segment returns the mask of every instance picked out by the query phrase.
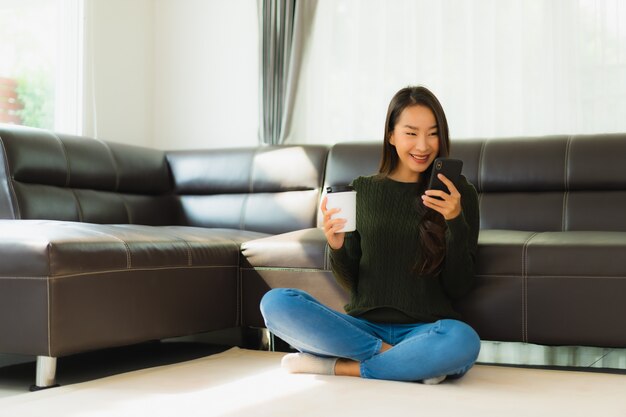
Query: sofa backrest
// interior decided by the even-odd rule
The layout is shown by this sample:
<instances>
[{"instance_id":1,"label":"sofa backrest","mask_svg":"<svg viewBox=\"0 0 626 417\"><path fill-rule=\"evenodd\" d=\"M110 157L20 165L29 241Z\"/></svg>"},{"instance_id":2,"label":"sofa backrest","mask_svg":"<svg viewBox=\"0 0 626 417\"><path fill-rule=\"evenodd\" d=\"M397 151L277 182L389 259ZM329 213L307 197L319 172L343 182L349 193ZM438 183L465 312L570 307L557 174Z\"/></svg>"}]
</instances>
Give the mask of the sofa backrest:
<instances>
[{"instance_id":1,"label":"sofa backrest","mask_svg":"<svg viewBox=\"0 0 626 417\"><path fill-rule=\"evenodd\" d=\"M370 175L377 172L382 146L379 141L338 143L330 149L323 145L276 146L169 152L9 125L0 125L0 218L65 220L98 223L130 223L154 225L183 224L194 226L232 228L271 233L281 233L320 225L319 202L324 187L348 183L359 175ZM626 134L589 135L453 140L451 156L464 159L463 173L479 192L482 228L539 231L583 230L626 231Z\"/></svg>"},{"instance_id":2,"label":"sofa backrest","mask_svg":"<svg viewBox=\"0 0 626 417\"><path fill-rule=\"evenodd\" d=\"M465 161L464 173L480 192L481 229L507 229L531 231L626 231L626 150L626 134L586 135L470 140L460 140L454 143L453 154Z\"/></svg>"},{"instance_id":3,"label":"sofa backrest","mask_svg":"<svg viewBox=\"0 0 626 417\"><path fill-rule=\"evenodd\" d=\"M167 158L174 177L175 192L179 198L183 216L180 223L192 226L243 229L253 231L277 234L316 226L316 213L328 150L326 146L308 145L304 146L276 146L168 152Z\"/></svg>"},{"instance_id":4,"label":"sofa backrest","mask_svg":"<svg viewBox=\"0 0 626 417\"><path fill-rule=\"evenodd\" d=\"M8 125L0 125L0 219L36 219L63 220L96 223L129 223L153 225L171 224L177 217L177 201L171 193L172 183L164 152L150 149L102 141L94 139L53 133L44 130Z\"/></svg>"},{"instance_id":5,"label":"sofa backrest","mask_svg":"<svg viewBox=\"0 0 626 417\"><path fill-rule=\"evenodd\" d=\"M123 224L171 225L178 224L194 226L231 228L270 233L280 233L316 226L315 214L318 204L328 150L327 146L314 145L235 148L219 150L183 151L165 152L143 147L139 147L11 125L0 125L0 219L41 219Z\"/></svg>"},{"instance_id":6,"label":"sofa backrest","mask_svg":"<svg viewBox=\"0 0 626 417\"><path fill-rule=\"evenodd\" d=\"M482 229L505 229L531 231L560 231L571 230L626 231L626 167L626 134L586 135L484 139L467 139L453 140L451 146L451 156L464 160L463 173L478 190ZM356 143L339 143L332 148L329 154L324 186L346 184L359 175L370 175L377 172L382 146L380 142L360 142Z\"/></svg>"}]
</instances>

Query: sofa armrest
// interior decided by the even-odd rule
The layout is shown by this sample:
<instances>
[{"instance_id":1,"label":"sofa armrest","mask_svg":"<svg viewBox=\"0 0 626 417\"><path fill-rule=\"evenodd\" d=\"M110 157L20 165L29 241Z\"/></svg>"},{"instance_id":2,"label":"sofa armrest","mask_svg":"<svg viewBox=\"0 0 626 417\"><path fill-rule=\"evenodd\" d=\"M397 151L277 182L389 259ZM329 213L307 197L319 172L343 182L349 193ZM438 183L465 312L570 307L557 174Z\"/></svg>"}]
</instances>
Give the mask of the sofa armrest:
<instances>
[{"instance_id":1,"label":"sofa armrest","mask_svg":"<svg viewBox=\"0 0 626 417\"><path fill-rule=\"evenodd\" d=\"M310 228L249 241L242 244L242 252L245 265L249 267L310 269L329 270L326 240L322 230L318 228Z\"/></svg>"}]
</instances>

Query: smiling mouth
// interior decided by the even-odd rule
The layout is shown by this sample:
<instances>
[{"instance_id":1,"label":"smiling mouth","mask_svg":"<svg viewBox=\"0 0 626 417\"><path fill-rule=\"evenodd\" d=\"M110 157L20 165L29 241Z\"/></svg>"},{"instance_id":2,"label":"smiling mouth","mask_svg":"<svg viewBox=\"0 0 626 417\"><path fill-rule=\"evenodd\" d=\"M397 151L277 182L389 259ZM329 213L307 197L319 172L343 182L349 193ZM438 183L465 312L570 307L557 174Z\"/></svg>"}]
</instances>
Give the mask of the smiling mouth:
<instances>
[{"instance_id":1,"label":"smiling mouth","mask_svg":"<svg viewBox=\"0 0 626 417\"><path fill-rule=\"evenodd\" d=\"M429 155L423 156L412 154L410 154L414 161L418 162L419 163L424 163L428 161L429 157Z\"/></svg>"}]
</instances>

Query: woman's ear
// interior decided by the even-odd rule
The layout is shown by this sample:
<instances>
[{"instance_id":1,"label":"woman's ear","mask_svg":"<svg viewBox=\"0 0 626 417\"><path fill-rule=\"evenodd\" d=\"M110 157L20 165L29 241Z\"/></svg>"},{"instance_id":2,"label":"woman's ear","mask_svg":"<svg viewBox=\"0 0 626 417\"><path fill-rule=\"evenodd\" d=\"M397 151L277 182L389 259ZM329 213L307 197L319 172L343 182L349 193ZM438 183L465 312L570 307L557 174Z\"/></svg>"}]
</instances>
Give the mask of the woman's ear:
<instances>
[{"instance_id":1,"label":"woman's ear","mask_svg":"<svg viewBox=\"0 0 626 417\"><path fill-rule=\"evenodd\" d=\"M395 143L394 132L392 131L389 136L389 144L395 147Z\"/></svg>"}]
</instances>

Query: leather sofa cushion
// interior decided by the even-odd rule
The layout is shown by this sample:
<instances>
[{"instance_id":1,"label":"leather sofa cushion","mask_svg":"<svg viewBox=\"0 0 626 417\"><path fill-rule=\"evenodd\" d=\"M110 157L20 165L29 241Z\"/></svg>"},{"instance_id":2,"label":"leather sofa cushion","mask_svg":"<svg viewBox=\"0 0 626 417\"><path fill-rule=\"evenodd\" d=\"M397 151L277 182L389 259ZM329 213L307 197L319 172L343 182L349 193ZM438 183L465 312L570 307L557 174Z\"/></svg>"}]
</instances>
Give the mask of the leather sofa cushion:
<instances>
[{"instance_id":1,"label":"leather sofa cushion","mask_svg":"<svg viewBox=\"0 0 626 417\"><path fill-rule=\"evenodd\" d=\"M626 270L626 257L622 256L626 248L626 232L547 232L541 233L510 230L482 230L479 235L479 248L476 269L478 276L564 276L568 277L583 276L596 276L621 278ZM293 268L329 269L326 241L321 228L311 228L283 234L248 240L242 243L242 252L247 263L252 267Z\"/></svg>"},{"instance_id":2,"label":"leather sofa cushion","mask_svg":"<svg viewBox=\"0 0 626 417\"><path fill-rule=\"evenodd\" d=\"M14 221L10 220L0 220L0 227L3 233L0 239L0 277L54 277L88 273L121 270L170 268L175 267L222 266L236 268L239 264L239 248L243 241L267 236L260 233L236 230L208 229L177 226L161 227L134 225L100 225L83 223L37 220Z\"/></svg>"},{"instance_id":3,"label":"leather sofa cushion","mask_svg":"<svg viewBox=\"0 0 626 417\"><path fill-rule=\"evenodd\" d=\"M626 232L626 215L624 215L626 207L626 191L577 191L568 193L565 198L564 223L563 230L576 231L617 231Z\"/></svg>"},{"instance_id":4,"label":"leather sofa cushion","mask_svg":"<svg viewBox=\"0 0 626 417\"><path fill-rule=\"evenodd\" d=\"M311 145L307 146L272 146L260 148L220 149L196 151L181 151L169 152L167 156L175 182L175 190L181 205L181 223L193 226L241 229L276 234L315 226L318 203L328 148L324 146Z\"/></svg>"},{"instance_id":5,"label":"leather sofa cushion","mask_svg":"<svg viewBox=\"0 0 626 417\"><path fill-rule=\"evenodd\" d=\"M451 148L451 155L464 160L463 174L476 186L480 196L481 229L504 229L542 231L626 231L626 218L623 214L626 209L626 172L623 168L623 161L626 154L626 134L604 134L596 135L552 136L537 138L507 138L462 140L454 141Z\"/></svg>"},{"instance_id":6,"label":"leather sofa cushion","mask_svg":"<svg viewBox=\"0 0 626 417\"><path fill-rule=\"evenodd\" d=\"M476 263L476 275L481 276L493 275L502 276L521 276L523 273L524 257L524 247L531 238L536 235L534 232L529 232L509 230L481 230L479 234L478 245L478 251Z\"/></svg>"},{"instance_id":7,"label":"leather sofa cushion","mask_svg":"<svg viewBox=\"0 0 626 417\"><path fill-rule=\"evenodd\" d=\"M177 200L171 195L172 183L164 152L152 149L101 141L95 139L52 133L43 130L11 126L10 128L0 127L0 218L11 219L44 219L99 223L135 223L155 225L176 224L180 214Z\"/></svg>"},{"instance_id":8,"label":"leather sofa cushion","mask_svg":"<svg viewBox=\"0 0 626 417\"><path fill-rule=\"evenodd\" d=\"M626 190L626 171L624 167L624 155L626 155L626 134L621 134L581 135L572 136L569 140L567 171L567 187L569 191L614 190Z\"/></svg>"},{"instance_id":9,"label":"leather sofa cushion","mask_svg":"<svg viewBox=\"0 0 626 417\"><path fill-rule=\"evenodd\" d=\"M177 201L170 195L153 196L134 194L125 194L113 192L84 189L74 189L44 185L14 182L13 187L16 197L15 202L19 209L19 219L45 219L106 224L142 224L159 226L175 223L180 211Z\"/></svg>"},{"instance_id":10,"label":"leather sofa cushion","mask_svg":"<svg viewBox=\"0 0 626 417\"><path fill-rule=\"evenodd\" d=\"M626 259L623 255L626 251L626 232L580 231L531 233L500 230L484 230L480 233L477 271L478 285L458 307L484 339L520 341L540 344L559 345L622 346L626 343L626 330L614 328L614 318L626 316L626 307L622 296L626 291Z\"/></svg>"},{"instance_id":11,"label":"leather sofa cushion","mask_svg":"<svg viewBox=\"0 0 626 417\"><path fill-rule=\"evenodd\" d=\"M250 267L292 268L309 268L329 270L329 262L325 237L321 228L310 228L302 230L250 240L242 243L242 254ZM477 262L477 274L483 275L522 276L523 246L537 233L531 232L500 230L482 230L479 235L479 250Z\"/></svg>"},{"instance_id":12,"label":"leather sofa cushion","mask_svg":"<svg viewBox=\"0 0 626 417\"><path fill-rule=\"evenodd\" d=\"M626 346L626 332L623 326L615 326L615 318L626 317L626 304L623 297L626 292L626 232L579 231L569 232L540 233L534 236L528 244L525 268L526 272L524 286L526 317L523 338L538 344L576 345L587 343L596 346Z\"/></svg>"},{"instance_id":13,"label":"leather sofa cushion","mask_svg":"<svg viewBox=\"0 0 626 417\"><path fill-rule=\"evenodd\" d=\"M470 139L453 141L451 148L451 155L460 158L464 161L463 173L477 188L481 192L521 192L568 191L596 191L624 190L626 186L626 171L622 170L624 156L626 152L626 134L603 134L601 135L589 135L505 138L489 139Z\"/></svg>"},{"instance_id":14,"label":"leather sofa cushion","mask_svg":"<svg viewBox=\"0 0 626 417\"><path fill-rule=\"evenodd\" d=\"M367 176L377 173L380 162L380 157L382 150L382 143L376 142L348 142L346 143L338 143L330 150L328 158L324 187L349 184L351 181L359 176Z\"/></svg>"},{"instance_id":15,"label":"leather sofa cushion","mask_svg":"<svg viewBox=\"0 0 626 417\"><path fill-rule=\"evenodd\" d=\"M535 234L528 243L526 264L527 274L534 277L553 276L584 277L592 276L610 278L625 278L626 262L626 232L572 231L568 232L548 232Z\"/></svg>"},{"instance_id":16,"label":"leather sofa cushion","mask_svg":"<svg viewBox=\"0 0 626 417\"><path fill-rule=\"evenodd\" d=\"M247 241L242 244L242 253L246 263L244 266L255 267L275 268L316 269L329 270L328 264L326 239L321 229L317 228L311 228Z\"/></svg>"},{"instance_id":17,"label":"leather sofa cushion","mask_svg":"<svg viewBox=\"0 0 626 417\"><path fill-rule=\"evenodd\" d=\"M563 192L500 192L498 193L484 193L480 195L480 205L481 229L501 229L525 231L561 231L564 225L564 214L566 210Z\"/></svg>"},{"instance_id":18,"label":"leather sofa cushion","mask_svg":"<svg viewBox=\"0 0 626 417\"><path fill-rule=\"evenodd\" d=\"M56 134L47 131L27 128L11 127L0 132L9 171L16 182L48 185L72 188L86 188L127 193L154 194L163 194L171 189L170 175L164 153L158 150L61 134Z\"/></svg>"},{"instance_id":19,"label":"leather sofa cushion","mask_svg":"<svg viewBox=\"0 0 626 417\"><path fill-rule=\"evenodd\" d=\"M0 315L0 334L12 336L0 338L0 352L50 356L57 357L84 351L190 334L240 325L240 244L246 240L263 238L265 234L240 230L210 229L176 226L161 227L132 225L108 225L38 220L0 220L0 285L0 303L8 314Z\"/></svg>"},{"instance_id":20,"label":"leather sofa cushion","mask_svg":"<svg viewBox=\"0 0 626 417\"><path fill-rule=\"evenodd\" d=\"M323 232L317 228L307 229L248 241L242 244L241 286L242 290L242 325L264 327L264 322L259 309L260 300L267 291L273 288L286 287L293 287L302 289L323 302L328 306L339 311L343 311L343 307L348 301L348 295L336 282L328 266L328 258L326 252L326 241Z\"/></svg>"},{"instance_id":21,"label":"leather sofa cushion","mask_svg":"<svg viewBox=\"0 0 626 417\"><path fill-rule=\"evenodd\" d=\"M622 296L626 291L626 256L626 232L539 232L507 230L480 230L476 269L477 285L456 307L484 340L517 341L555 345L566 344L597 346L620 346L626 344L626 331L609 328L615 317L626 316L626 308ZM332 279L327 256L325 239L321 229L314 228L243 242L242 284L244 301L243 324L263 326L258 306L261 297L268 289L283 286L293 286L313 292L321 301L339 309L347 298Z\"/></svg>"},{"instance_id":22,"label":"leather sofa cushion","mask_svg":"<svg viewBox=\"0 0 626 417\"><path fill-rule=\"evenodd\" d=\"M556 137L532 138L512 138L505 140L496 140L486 141L482 151L479 175L479 186L482 192L516 192L531 191L535 192L556 191L565 191L566 170L565 170L568 136L554 136Z\"/></svg>"}]
</instances>

